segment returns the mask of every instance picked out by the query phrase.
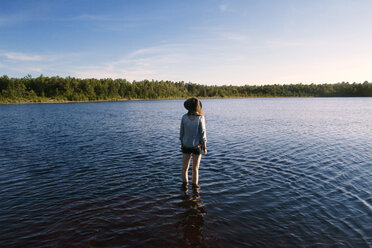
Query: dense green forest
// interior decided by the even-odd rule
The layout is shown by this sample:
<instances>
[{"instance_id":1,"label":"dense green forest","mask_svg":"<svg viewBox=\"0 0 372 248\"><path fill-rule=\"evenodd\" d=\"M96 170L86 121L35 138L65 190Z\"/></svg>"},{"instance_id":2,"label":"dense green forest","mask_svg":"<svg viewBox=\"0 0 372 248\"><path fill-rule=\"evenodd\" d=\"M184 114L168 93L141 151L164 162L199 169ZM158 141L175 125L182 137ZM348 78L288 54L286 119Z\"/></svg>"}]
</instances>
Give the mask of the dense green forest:
<instances>
[{"instance_id":1,"label":"dense green forest","mask_svg":"<svg viewBox=\"0 0 372 248\"><path fill-rule=\"evenodd\" d=\"M334 84L295 84L252 86L247 85L243 86L211 86L180 82L146 80L129 82L124 79L82 79L70 77L46 77L42 76L35 78L29 76L22 78L9 78L7 75L0 77L0 102L4 103L21 102L67 101L89 101L104 100L127 99L153 99L184 98L192 96L205 98L224 97L372 97L372 83L367 82L361 83L351 83L345 82Z\"/></svg>"}]
</instances>

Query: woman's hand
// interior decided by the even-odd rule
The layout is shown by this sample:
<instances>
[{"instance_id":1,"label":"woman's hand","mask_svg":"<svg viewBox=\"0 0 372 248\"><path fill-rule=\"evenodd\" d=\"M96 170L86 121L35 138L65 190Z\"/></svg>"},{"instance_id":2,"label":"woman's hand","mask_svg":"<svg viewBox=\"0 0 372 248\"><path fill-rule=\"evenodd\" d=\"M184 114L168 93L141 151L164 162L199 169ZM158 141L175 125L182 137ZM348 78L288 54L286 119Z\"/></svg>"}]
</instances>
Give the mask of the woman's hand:
<instances>
[{"instance_id":1,"label":"woman's hand","mask_svg":"<svg viewBox=\"0 0 372 248\"><path fill-rule=\"evenodd\" d=\"M206 155L207 153L207 151L206 142L203 142L200 144L203 152L203 155Z\"/></svg>"}]
</instances>

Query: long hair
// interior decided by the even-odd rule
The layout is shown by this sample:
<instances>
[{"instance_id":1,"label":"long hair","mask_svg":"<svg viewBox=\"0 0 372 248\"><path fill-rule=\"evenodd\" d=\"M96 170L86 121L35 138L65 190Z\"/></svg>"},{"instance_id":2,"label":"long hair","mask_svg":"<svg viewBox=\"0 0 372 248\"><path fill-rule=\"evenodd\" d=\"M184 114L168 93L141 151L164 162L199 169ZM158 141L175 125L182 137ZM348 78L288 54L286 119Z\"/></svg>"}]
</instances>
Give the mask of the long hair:
<instances>
[{"instance_id":1,"label":"long hair","mask_svg":"<svg viewBox=\"0 0 372 248\"><path fill-rule=\"evenodd\" d=\"M195 115L204 115L204 113L202 109L202 104L200 100L197 98L193 97L188 99L184 102L184 107L188 110L188 114Z\"/></svg>"}]
</instances>

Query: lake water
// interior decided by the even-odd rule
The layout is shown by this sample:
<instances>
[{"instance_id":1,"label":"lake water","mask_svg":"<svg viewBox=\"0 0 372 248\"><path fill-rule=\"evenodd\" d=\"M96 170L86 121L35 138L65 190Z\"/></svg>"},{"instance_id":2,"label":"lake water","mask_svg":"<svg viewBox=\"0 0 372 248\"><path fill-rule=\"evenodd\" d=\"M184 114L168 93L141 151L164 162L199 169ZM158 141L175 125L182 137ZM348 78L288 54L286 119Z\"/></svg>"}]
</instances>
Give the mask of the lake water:
<instances>
[{"instance_id":1,"label":"lake water","mask_svg":"<svg viewBox=\"0 0 372 248\"><path fill-rule=\"evenodd\" d=\"M179 141L180 118L185 112L182 100L22 105L0 105L0 247L253 247L372 247L372 98L253 98L247 99L202 100L205 109L209 154L202 158L200 169L200 191L181 189L181 155Z\"/></svg>"}]
</instances>

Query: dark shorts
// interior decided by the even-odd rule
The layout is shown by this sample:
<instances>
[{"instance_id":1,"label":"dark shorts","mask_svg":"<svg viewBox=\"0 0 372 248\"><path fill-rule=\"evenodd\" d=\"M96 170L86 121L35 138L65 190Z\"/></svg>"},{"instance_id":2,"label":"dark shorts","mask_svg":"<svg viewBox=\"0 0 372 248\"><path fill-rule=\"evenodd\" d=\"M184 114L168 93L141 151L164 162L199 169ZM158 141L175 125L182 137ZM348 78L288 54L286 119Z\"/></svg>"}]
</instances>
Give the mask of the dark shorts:
<instances>
[{"instance_id":1,"label":"dark shorts","mask_svg":"<svg viewBox=\"0 0 372 248\"><path fill-rule=\"evenodd\" d=\"M189 148L191 147L182 147L182 153L188 154L192 154L191 153L196 155L200 155L201 153L201 146L199 145L200 146L193 147Z\"/></svg>"}]
</instances>

